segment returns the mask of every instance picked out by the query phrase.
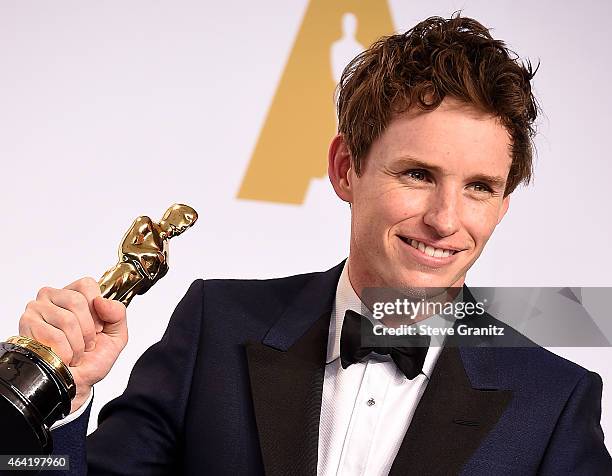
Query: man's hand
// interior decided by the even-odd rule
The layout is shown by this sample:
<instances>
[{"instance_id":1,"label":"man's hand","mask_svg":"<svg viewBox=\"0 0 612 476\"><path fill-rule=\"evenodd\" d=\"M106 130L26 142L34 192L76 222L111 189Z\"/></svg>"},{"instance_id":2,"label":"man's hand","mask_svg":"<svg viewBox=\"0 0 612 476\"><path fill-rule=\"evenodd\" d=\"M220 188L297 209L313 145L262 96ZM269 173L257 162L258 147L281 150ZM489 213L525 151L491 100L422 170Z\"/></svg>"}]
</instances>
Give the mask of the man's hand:
<instances>
[{"instance_id":1,"label":"man's hand","mask_svg":"<svg viewBox=\"0 0 612 476\"><path fill-rule=\"evenodd\" d=\"M46 287L40 289L35 300L28 303L26 309L19 322L19 335L30 337L51 348L70 369L76 383L76 396L72 402L71 412L79 408L87 399L93 385L106 376L128 341L125 305L119 302L102 298L98 283L93 278L87 277L78 280L62 289Z\"/></svg>"}]
</instances>

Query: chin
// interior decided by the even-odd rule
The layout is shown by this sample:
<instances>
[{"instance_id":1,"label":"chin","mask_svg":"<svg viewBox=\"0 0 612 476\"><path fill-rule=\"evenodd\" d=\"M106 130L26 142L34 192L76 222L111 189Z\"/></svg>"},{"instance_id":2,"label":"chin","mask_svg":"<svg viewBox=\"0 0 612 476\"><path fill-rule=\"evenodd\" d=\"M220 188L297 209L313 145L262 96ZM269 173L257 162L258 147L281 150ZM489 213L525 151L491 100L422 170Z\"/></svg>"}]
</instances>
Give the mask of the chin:
<instances>
[{"instance_id":1,"label":"chin","mask_svg":"<svg viewBox=\"0 0 612 476\"><path fill-rule=\"evenodd\" d=\"M399 283L399 287L404 288L443 288L445 289L453 285L457 280L447 276L442 276L419 272L414 273L404 274L397 282Z\"/></svg>"}]
</instances>

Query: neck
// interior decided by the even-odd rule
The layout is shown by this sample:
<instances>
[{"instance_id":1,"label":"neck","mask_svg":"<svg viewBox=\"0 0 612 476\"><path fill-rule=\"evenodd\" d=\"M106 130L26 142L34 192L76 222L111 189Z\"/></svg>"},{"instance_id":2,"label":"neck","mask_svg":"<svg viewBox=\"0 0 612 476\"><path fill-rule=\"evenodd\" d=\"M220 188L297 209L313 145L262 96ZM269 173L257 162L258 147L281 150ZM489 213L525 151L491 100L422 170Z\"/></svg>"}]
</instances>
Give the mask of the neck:
<instances>
[{"instance_id":1,"label":"neck","mask_svg":"<svg viewBox=\"0 0 612 476\"><path fill-rule=\"evenodd\" d=\"M427 310L437 307L428 303L443 304L454 301L462 289L465 279L465 274L448 286L432 288L407 284L393 287L383 282L376 276L362 276L354 271L355 266L351 267L350 255L346 264L349 283L363 304L374 314L374 310L381 307L381 303L389 305L391 311L383 310L384 316L381 320L387 327L396 327L407 323L407 314L411 315L409 324L416 323L436 314L436 312Z\"/></svg>"}]
</instances>

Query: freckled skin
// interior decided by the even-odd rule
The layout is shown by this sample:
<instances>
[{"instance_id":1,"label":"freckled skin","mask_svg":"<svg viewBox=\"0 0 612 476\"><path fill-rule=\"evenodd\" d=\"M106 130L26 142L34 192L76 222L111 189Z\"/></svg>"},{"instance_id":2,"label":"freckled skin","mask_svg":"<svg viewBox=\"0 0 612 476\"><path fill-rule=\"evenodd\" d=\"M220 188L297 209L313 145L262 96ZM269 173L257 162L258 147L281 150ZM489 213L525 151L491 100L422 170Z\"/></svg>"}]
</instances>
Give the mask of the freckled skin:
<instances>
[{"instance_id":1,"label":"freckled skin","mask_svg":"<svg viewBox=\"0 0 612 476\"><path fill-rule=\"evenodd\" d=\"M341 135L335 137L329 149L329 177L338 196L351 204L351 234L348 264L350 281L359 295L364 287L439 287L462 286L468 270L480 255L486 243L508 209L509 199L503 193L511 163L510 136L498 120L452 98L446 98L434 112L410 111L394 118L383 133L369 148L359 178L351 165L349 152ZM461 250L450 265L435 268L421 264L408 252L398 235L406 237L418 237ZM426 165L415 163L415 158Z\"/></svg>"}]
</instances>

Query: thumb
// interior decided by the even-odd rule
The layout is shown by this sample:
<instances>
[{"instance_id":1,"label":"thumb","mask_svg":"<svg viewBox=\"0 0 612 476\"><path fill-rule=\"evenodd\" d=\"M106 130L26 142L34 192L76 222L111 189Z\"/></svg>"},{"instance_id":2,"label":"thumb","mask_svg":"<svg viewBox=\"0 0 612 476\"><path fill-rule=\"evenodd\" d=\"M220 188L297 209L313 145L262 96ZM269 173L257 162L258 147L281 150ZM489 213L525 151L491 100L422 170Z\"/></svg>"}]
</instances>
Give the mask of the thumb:
<instances>
[{"instance_id":1,"label":"thumb","mask_svg":"<svg viewBox=\"0 0 612 476\"><path fill-rule=\"evenodd\" d=\"M93 301L94 307L101 321L103 321L104 325L102 332L109 334L113 334L121 331L126 325L126 308L124 304L118 301L108 299L98 296Z\"/></svg>"}]
</instances>

